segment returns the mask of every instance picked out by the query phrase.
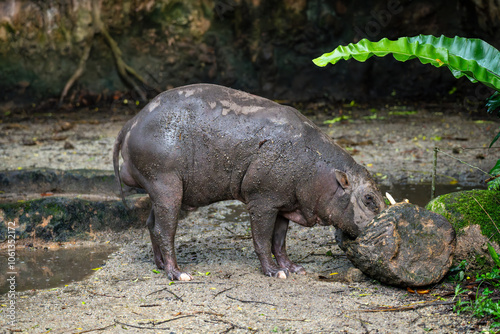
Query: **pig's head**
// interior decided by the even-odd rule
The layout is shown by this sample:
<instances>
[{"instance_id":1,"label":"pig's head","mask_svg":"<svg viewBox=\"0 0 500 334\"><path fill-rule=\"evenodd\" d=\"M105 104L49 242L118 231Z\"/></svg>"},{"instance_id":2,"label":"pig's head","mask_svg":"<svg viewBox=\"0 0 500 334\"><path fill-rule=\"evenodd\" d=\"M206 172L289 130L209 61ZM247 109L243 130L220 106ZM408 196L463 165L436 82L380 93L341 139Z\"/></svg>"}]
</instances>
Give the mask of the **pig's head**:
<instances>
[{"instance_id":1,"label":"pig's head","mask_svg":"<svg viewBox=\"0 0 500 334\"><path fill-rule=\"evenodd\" d=\"M368 172L364 167L357 165L356 170L346 172L335 169L328 171L326 177L327 179L320 183L319 188L319 197L316 198L316 214L319 219L320 224L333 225L341 230L348 236L352 238L357 237L365 226L386 207L383 197L375 183ZM321 178L325 177L324 173Z\"/></svg>"}]
</instances>

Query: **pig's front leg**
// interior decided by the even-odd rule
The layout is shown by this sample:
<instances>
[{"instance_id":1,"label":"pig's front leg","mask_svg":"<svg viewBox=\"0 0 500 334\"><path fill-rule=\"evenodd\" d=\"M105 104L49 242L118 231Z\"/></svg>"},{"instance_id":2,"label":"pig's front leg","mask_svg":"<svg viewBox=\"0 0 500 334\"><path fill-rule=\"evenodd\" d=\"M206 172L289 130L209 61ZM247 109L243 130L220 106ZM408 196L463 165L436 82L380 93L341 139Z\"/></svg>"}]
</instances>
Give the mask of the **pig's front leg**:
<instances>
[{"instance_id":1,"label":"pig's front leg","mask_svg":"<svg viewBox=\"0 0 500 334\"><path fill-rule=\"evenodd\" d=\"M278 210L270 208L266 204L258 203L249 203L248 207L250 215L252 235L255 251L261 263L262 270L265 275L285 279L288 275L288 269L284 267L279 267L273 260L271 255L272 241L276 219L278 212Z\"/></svg>"},{"instance_id":2,"label":"pig's front leg","mask_svg":"<svg viewBox=\"0 0 500 334\"><path fill-rule=\"evenodd\" d=\"M301 266L294 263L289 259L286 250L286 236L289 224L289 220L285 218L280 215L278 215L276 219L272 241L272 252L275 256L276 259L279 266L286 268L292 273L302 274L306 274L305 269Z\"/></svg>"}]
</instances>

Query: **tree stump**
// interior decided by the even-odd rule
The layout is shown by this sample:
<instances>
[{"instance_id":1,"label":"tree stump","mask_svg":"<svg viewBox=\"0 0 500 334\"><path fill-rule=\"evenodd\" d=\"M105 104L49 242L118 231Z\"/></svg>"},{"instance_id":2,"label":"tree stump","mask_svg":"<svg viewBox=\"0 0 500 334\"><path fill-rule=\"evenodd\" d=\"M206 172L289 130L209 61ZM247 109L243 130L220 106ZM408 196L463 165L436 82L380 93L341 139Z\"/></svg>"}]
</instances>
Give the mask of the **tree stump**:
<instances>
[{"instance_id":1,"label":"tree stump","mask_svg":"<svg viewBox=\"0 0 500 334\"><path fill-rule=\"evenodd\" d=\"M426 286L439 282L448 271L451 266L456 245L456 236L452 225L442 216L409 203L398 203L385 210L370 222L355 240L345 239L338 243L353 264L367 275L389 285L412 287Z\"/></svg>"}]
</instances>

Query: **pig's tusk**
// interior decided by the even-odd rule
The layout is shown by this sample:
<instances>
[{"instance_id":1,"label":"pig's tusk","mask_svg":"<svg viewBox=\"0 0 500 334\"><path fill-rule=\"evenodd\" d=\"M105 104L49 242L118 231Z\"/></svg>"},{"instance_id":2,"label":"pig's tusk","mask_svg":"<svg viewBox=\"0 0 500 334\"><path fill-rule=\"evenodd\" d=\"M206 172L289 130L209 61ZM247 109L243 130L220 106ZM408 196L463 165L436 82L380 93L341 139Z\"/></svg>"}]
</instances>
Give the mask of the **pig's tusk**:
<instances>
[{"instance_id":1,"label":"pig's tusk","mask_svg":"<svg viewBox=\"0 0 500 334\"><path fill-rule=\"evenodd\" d=\"M385 194L391 205L397 204L396 203L396 202L392 196L387 192Z\"/></svg>"}]
</instances>

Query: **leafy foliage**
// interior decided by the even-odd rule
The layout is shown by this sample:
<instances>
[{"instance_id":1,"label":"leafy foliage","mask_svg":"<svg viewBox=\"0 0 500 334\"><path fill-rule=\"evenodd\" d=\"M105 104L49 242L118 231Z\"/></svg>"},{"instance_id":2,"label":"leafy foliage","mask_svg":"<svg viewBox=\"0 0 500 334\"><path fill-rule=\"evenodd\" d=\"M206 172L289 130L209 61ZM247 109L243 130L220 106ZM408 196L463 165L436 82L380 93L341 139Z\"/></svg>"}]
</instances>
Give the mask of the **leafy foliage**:
<instances>
[{"instance_id":1,"label":"leafy foliage","mask_svg":"<svg viewBox=\"0 0 500 334\"><path fill-rule=\"evenodd\" d=\"M488 252L489 250L490 255L494 261L498 268L500 268L500 260L499 256L496 252L492 245L489 242L487 246L488 248Z\"/></svg>"},{"instance_id":2,"label":"leafy foliage","mask_svg":"<svg viewBox=\"0 0 500 334\"><path fill-rule=\"evenodd\" d=\"M488 189L493 190L500 190L500 176L499 178L500 172L500 160L498 160L495 165L488 173L494 177L488 182ZM500 132L497 136L498 137L500 136Z\"/></svg>"},{"instance_id":3,"label":"leafy foliage","mask_svg":"<svg viewBox=\"0 0 500 334\"><path fill-rule=\"evenodd\" d=\"M471 282L468 276L465 280L465 271L467 266L467 262L463 261L456 267L451 269L449 279L456 283L453 300L457 300L452 310L458 314L464 312L470 313L477 318L483 318L487 317L493 320L490 326L491 328L500 327L500 304L498 301L498 291L500 288L500 259L494 248L488 244L489 251L496 265L492 268L488 272L476 275L475 282ZM470 291L469 288L477 285L476 291ZM463 288L464 285L468 288Z\"/></svg>"},{"instance_id":4,"label":"leafy foliage","mask_svg":"<svg viewBox=\"0 0 500 334\"><path fill-rule=\"evenodd\" d=\"M497 91L486 102L488 112L493 113L497 110L500 118L500 52L494 47L482 40L458 37L450 38L443 36L437 37L430 35L420 35L413 37L402 37L394 41L384 38L377 42L373 42L363 38L359 43L351 43L346 46L339 46L332 51L312 60L316 65L323 67L330 63L335 64L342 59L347 60L351 58L363 62L373 56L383 57L391 53L396 60L404 62L408 60L417 58L424 64L430 64L436 67L447 67L456 78L465 76L472 82L480 82ZM495 178L489 184L489 189L500 189L500 178ZM490 143L489 148L500 138L500 131ZM495 174L491 175L499 175L500 171Z\"/></svg>"},{"instance_id":5,"label":"leafy foliage","mask_svg":"<svg viewBox=\"0 0 500 334\"><path fill-rule=\"evenodd\" d=\"M402 37L394 41L384 38L377 42L371 42L365 38L356 44L352 43L346 46L339 46L331 52L324 54L312 61L319 66L325 66L329 63L335 64L342 59L347 60L351 58L363 62L373 56L383 57L391 53L396 60L403 62L417 57L424 64L430 64L436 67L446 66L456 78L465 76L473 82L480 82L496 90L500 90L500 52L489 44L479 39L472 39L459 37L451 38L443 36L437 37L429 35L420 35L413 37Z\"/></svg>"},{"instance_id":6,"label":"leafy foliage","mask_svg":"<svg viewBox=\"0 0 500 334\"><path fill-rule=\"evenodd\" d=\"M493 95L488 98L486 103L487 111L493 114L497 109L497 116L500 117L500 92L496 91ZM500 130L499 132L494 138L490 144L489 147L491 148L494 143L500 138Z\"/></svg>"},{"instance_id":7,"label":"leafy foliage","mask_svg":"<svg viewBox=\"0 0 500 334\"><path fill-rule=\"evenodd\" d=\"M496 109L498 112L497 116L500 117L500 92L498 91L496 91L493 95L488 98L486 104L487 110L488 112L493 114Z\"/></svg>"}]
</instances>

